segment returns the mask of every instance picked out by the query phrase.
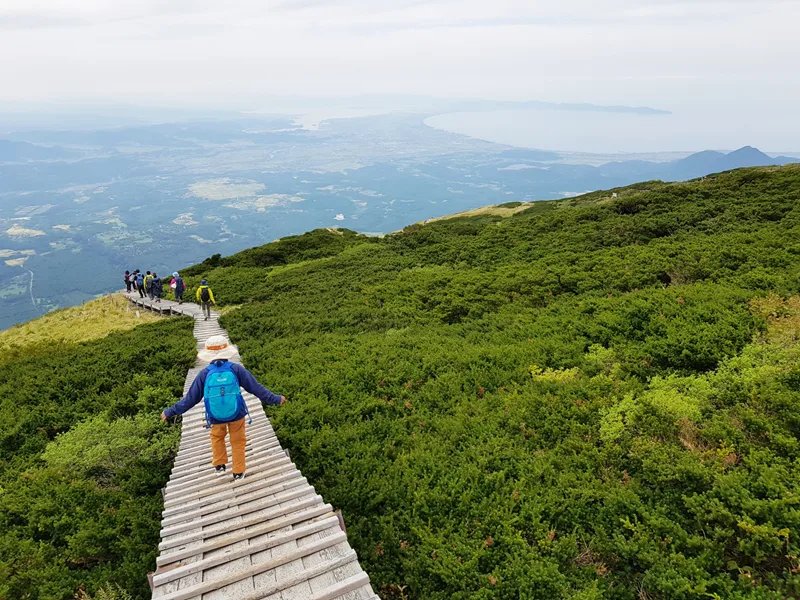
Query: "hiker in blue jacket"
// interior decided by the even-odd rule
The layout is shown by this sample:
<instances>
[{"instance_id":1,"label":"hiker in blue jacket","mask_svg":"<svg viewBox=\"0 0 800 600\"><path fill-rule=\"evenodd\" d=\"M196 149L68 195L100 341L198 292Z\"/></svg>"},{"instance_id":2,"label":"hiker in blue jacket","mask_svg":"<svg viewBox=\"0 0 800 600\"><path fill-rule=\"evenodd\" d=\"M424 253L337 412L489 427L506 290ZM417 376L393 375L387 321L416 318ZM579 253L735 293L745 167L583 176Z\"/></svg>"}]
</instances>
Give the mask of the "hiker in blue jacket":
<instances>
[{"instance_id":1,"label":"hiker in blue jacket","mask_svg":"<svg viewBox=\"0 0 800 600\"><path fill-rule=\"evenodd\" d=\"M198 353L198 359L212 364L199 372L185 397L161 413L162 420L183 414L203 400L206 404L206 418L211 429L212 464L218 474L224 474L228 457L225 441L226 434L230 434L233 465L233 480L243 479L245 475L245 417L249 416L246 404L241 395L240 386L257 397L265 404L273 405L284 404L286 400L285 396L276 395L258 382L243 365L229 361L238 355L238 350L223 336L211 336L205 343L205 349ZM236 396L226 408L225 400ZM227 397L224 391L228 385L231 389ZM216 392L223 389L221 396ZM236 378L229 378L231 372ZM229 408L228 412L222 416L224 411Z\"/></svg>"}]
</instances>

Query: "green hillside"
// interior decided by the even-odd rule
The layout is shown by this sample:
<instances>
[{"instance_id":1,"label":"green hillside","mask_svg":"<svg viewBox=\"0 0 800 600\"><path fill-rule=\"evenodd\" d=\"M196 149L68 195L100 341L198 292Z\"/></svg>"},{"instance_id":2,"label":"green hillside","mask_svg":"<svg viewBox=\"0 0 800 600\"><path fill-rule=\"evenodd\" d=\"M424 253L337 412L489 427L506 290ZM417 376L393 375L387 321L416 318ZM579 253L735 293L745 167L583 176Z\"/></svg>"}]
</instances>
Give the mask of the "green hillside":
<instances>
[{"instance_id":1,"label":"green hillside","mask_svg":"<svg viewBox=\"0 0 800 600\"><path fill-rule=\"evenodd\" d=\"M0 600L34 599L53 600L94 597L100 588L113 594L118 585L136 598L150 598L147 575L155 567L162 503L160 489L166 484L179 437L179 430L161 425L158 411L181 393L187 369L195 363L195 343L190 319L178 319L149 323L150 315L137 319L122 300L108 297L71 309L57 312L0 334L0 565ZM104 595L102 591L95 597L120 600L126 596Z\"/></svg>"},{"instance_id":2,"label":"green hillside","mask_svg":"<svg viewBox=\"0 0 800 600\"><path fill-rule=\"evenodd\" d=\"M800 168L740 170L682 184L647 183L566 201L544 202L505 217L487 213L412 226L386 238L365 238L348 231L315 231L226 258L214 257L189 271L189 284L208 278L220 303L243 305L222 320L254 373L291 401L271 414L279 436L325 499L343 510L351 540L383 598L619 598L782 598L800 595L800 367L797 360L800 258Z\"/></svg>"},{"instance_id":3,"label":"green hillside","mask_svg":"<svg viewBox=\"0 0 800 600\"><path fill-rule=\"evenodd\" d=\"M191 296L203 276L226 312L222 320L256 377L290 401L268 411L282 443L320 494L344 513L349 538L382 599L414 599L772 599L800 597L800 166L733 171L682 184L650 182L561 201L509 205L413 226L379 239L344 230L318 230L184 269ZM162 320L100 337L104 322L133 327L107 312L42 321L2 340L0 395L0 599L116 598L117 584L136 599L149 597L145 575L154 568L163 487L177 441L177 429L159 425L158 412L178 397L196 346L188 319ZM91 334L70 341L68 319L92 320Z\"/></svg>"}]
</instances>

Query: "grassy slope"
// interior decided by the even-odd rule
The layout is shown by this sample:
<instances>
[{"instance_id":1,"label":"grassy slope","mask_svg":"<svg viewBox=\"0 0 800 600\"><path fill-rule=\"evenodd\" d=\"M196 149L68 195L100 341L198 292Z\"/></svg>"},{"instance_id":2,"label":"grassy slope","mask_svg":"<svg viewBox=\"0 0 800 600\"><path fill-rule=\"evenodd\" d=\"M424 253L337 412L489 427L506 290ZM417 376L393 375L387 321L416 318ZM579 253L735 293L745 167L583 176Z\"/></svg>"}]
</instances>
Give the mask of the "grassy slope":
<instances>
[{"instance_id":1,"label":"grassy slope","mask_svg":"<svg viewBox=\"0 0 800 600\"><path fill-rule=\"evenodd\" d=\"M780 298L799 292L800 168L742 170L683 184L647 183L569 200L540 203L504 219L490 214L417 225L380 240L315 232L198 266L190 271L190 284L206 275L221 303L246 304L223 319L255 374L292 401L273 415L277 431L325 499L344 509L352 541L384 598L779 598L800 594L798 578L800 415L793 333L780 344L771 344L770 319L796 318L796 307Z\"/></svg>"},{"instance_id":2,"label":"grassy slope","mask_svg":"<svg viewBox=\"0 0 800 600\"><path fill-rule=\"evenodd\" d=\"M47 345L74 344L104 337L114 332L127 331L140 324L157 321L158 317L150 313L142 312L138 314L130 308L130 303L119 295L110 295L88 302L81 306L54 311L40 318L0 331L0 353L6 357L10 354L18 355L23 351L29 352L32 346Z\"/></svg>"}]
</instances>

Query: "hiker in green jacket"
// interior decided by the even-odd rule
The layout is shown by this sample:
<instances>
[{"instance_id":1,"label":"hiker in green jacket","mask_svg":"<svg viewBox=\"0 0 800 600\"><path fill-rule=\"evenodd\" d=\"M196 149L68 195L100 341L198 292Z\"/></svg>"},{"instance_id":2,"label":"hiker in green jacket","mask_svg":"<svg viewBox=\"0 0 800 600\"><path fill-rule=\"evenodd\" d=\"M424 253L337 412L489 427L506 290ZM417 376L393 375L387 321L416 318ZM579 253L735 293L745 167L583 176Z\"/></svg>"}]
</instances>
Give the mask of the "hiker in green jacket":
<instances>
[{"instance_id":1,"label":"hiker in green jacket","mask_svg":"<svg viewBox=\"0 0 800 600\"><path fill-rule=\"evenodd\" d=\"M207 281L204 278L197 290L196 295L197 301L201 304L204 316L204 320L209 320L211 316L211 305L215 303L213 293L209 286Z\"/></svg>"}]
</instances>

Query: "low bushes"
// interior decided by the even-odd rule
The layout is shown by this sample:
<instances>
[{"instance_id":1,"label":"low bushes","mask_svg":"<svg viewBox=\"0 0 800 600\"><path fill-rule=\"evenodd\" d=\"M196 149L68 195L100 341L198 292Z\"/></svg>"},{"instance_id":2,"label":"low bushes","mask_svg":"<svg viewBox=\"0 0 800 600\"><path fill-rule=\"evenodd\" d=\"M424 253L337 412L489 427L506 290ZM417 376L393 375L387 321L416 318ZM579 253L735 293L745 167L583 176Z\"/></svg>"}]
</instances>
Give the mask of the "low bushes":
<instances>
[{"instance_id":1,"label":"low bushes","mask_svg":"<svg viewBox=\"0 0 800 600\"><path fill-rule=\"evenodd\" d=\"M145 325L80 344L39 344L37 354L3 361L0 384L0 598L62 599L81 598L147 598L150 594L146 575L155 568L162 504L160 489L166 483L179 435L178 428L166 429L159 421L159 411L181 394L186 371L194 362L194 340L189 319L177 319Z\"/></svg>"},{"instance_id":2,"label":"low bushes","mask_svg":"<svg viewBox=\"0 0 800 600\"><path fill-rule=\"evenodd\" d=\"M383 598L467 599L482 598L782 598L800 595L797 515L800 406L792 334L777 335L798 313L780 297L797 293L800 264L791 250L800 231L800 169L731 172L682 185L651 182L633 188L534 207L511 217L482 216L438 221L345 249L335 255L263 269L236 261L206 272L220 303L252 300L223 319L248 364L262 380L291 399L272 415L279 437L326 500L343 509L351 540Z\"/></svg>"}]
</instances>

